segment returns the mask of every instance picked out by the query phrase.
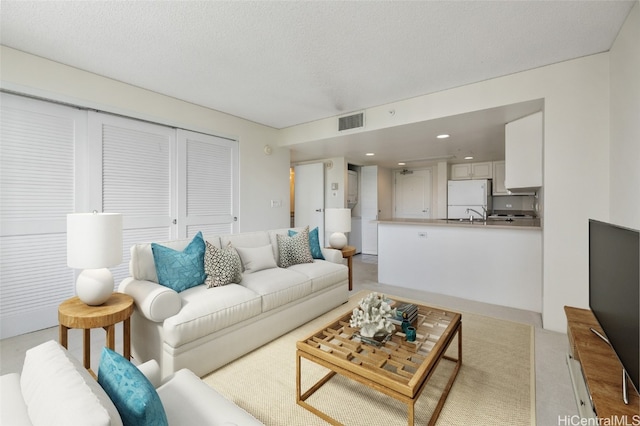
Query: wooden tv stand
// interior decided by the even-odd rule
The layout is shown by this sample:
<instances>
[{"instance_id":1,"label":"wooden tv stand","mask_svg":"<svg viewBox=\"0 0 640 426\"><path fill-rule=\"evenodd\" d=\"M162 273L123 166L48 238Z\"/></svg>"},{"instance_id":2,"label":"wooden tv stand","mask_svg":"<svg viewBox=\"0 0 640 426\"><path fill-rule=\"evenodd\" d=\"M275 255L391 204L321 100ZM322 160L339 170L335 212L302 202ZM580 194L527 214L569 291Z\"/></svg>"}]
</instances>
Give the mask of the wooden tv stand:
<instances>
[{"instance_id":1,"label":"wooden tv stand","mask_svg":"<svg viewBox=\"0 0 640 426\"><path fill-rule=\"evenodd\" d=\"M568 323L568 328L567 332L570 346L571 357L580 363L583 376L591 396L593 407L598 418L603 419L621 418L625 416L629 424L640 419L640 398L629 381L629 405L624 404L622 397L622 366L612 348L599 337L592 332L590 328L604 334L591 310L565 306L564 308ZM590 401L581 401L588 405Z\"/></svg>"}]
</instances>

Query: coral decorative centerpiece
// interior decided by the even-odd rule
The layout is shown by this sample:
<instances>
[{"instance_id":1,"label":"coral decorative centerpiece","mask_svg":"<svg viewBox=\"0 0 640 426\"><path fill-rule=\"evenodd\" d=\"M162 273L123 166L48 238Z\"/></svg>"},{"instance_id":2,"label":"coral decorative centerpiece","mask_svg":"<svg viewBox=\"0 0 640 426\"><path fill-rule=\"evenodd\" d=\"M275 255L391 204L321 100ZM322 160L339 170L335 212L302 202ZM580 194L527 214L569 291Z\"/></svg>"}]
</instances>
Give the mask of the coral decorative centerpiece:
<instances>
[{"instance_id":1,"label":"coral decorative centerpiece","mask_svg":"<svg viewBox=\"0 0 640 426\"><path fill-rule=\"evenodd\" d=\"M391 307L388 300L374 291L360 301L359 307L354 309L350 321L350 327L355 328L360 328L360 335L366 337L373 338L377 335L386 335L395 331L395 326L391 320L396 314L396 309Z\"/></svg>"}]
</instances>

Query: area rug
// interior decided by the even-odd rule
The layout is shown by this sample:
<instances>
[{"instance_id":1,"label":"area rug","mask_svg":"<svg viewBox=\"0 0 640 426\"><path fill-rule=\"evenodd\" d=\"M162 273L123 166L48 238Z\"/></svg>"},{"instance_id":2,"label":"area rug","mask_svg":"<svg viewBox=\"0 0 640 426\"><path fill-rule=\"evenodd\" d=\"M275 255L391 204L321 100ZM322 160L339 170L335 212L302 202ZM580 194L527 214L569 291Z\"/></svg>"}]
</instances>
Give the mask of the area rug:
<instances>
[{"instance_id":1,"label":"area rug","mask_svg":"<svg viewBox=\"0 0 640 426\"><path fill-rule=\"evenodd\" d=\"M532 326L462 312L462 365L438 420L437 425L535 425L535 390L533 332ZM368 292L364 291L352 296L347 303L204 377L205 382L267 425L327 425L325 421L296 404L296 387L295 344L342 313L352 310ZM349 379L337 375L306 401L345 425L407 425L407 405ZM427 424L455 363L443 360L415 405L415 424ZM326 374L328 370L302 359L302 387L304 391ZM455 357L457 346L454 340L449 349ZM415 301L425 304L429 301Z\"/></svg>"}]
</instances>

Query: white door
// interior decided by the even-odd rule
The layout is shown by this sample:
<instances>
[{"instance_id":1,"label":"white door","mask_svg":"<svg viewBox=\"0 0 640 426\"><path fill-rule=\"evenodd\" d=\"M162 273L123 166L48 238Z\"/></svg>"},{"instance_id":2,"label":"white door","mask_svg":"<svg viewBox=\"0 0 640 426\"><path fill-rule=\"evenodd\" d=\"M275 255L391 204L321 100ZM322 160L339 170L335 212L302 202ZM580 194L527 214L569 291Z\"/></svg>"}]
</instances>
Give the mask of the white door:
<instances>
[{"instance_id":1,"label":"white door","mask_svg":"<svg viewBox=\"0 0 640 426\"><path fill-rule=\"evenodd\" d=\"M204 237L238 232L237 212L238 208L238 145L237 141L190 131L177 129L177 142L178 158L177 165L179 188L178 186L177 226L178 238L192 238L198 231L202 231Z\"/></svg>"},{"instance_id":2,"label":"white door","mask_svg":"<svg viewBox=\"0 0 640 426\"><path fill-rule=\"evenodd\" d=\"M76 187L82 187L86 180L86 166L83 155L87 148L86 112L73 108L1 93L0 104L0 338L5 338L57 325L57 308L62 301L74 295L74 270L66 265L66 214L84 209L86 200L79 196Z\"/></svg>"},{"instance_id":3,"label":"white door","mask_svg":"<svg viewBox=\"0 0 640 426\"><path fill-rule=\"evenodd\" d=\"M408 173L399 171L395 172L395 217L400 218L421 218L426 219L431 218L431 200L432 174L430 169L408 171Z\"/></svg>"},{"instance_id":4,"label":"white door","mask_svg":"<svg viewBox=\"0 0 640 426\"><path fill-rule=\"evenodd\" d=\"M378 241L377 222L379 210L378 205L378 170L377 166L366 166L361 168L361 192L362 236L362 254L368 254L377 255L377 243Z\"/></svg>"},{"instance_id":5,"label":"white door","mask_svg":"<svg viewBox=\"0 0 640 426\"><path fill-rule=\"evenodd\" d=\"M104 113L89 112L89 152L88 161L90 166L89 177L89 210L119 213L123 213L123 262L118 266L111 269L116 286L129 275L128 265L130 257L130 247L136 243L156 241L161 242L177 238L176 188L176 132L173 128Z\"/></svg>"},{"instance_id":6,"label":"white door","mask_svg":"<svg viewBox=\"0 0 640 426\"><path fill-rule=\"evenodd\" d=\"M321 247L324 246L324 163L315 163L313 164L294 166L294 222L296 227L303 227L308 225L310 230L318 226Z\"/></svg>"}]
</instances>

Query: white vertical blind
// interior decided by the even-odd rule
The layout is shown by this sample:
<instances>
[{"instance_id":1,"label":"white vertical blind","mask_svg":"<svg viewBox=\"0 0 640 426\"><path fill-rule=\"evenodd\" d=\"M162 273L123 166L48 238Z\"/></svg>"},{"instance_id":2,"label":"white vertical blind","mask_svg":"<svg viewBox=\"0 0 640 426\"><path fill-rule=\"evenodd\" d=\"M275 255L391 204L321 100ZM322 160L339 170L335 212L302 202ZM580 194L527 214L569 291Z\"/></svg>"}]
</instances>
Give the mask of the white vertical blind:
<instances>
[{"instance_id":1,"label":"white vertical blind","mask_svg":"<svg viewBox=\"0 0 640 426\"><path fill-rule=\"evenodd\" d=\"M74 295L74 271L66 266L66 214L74 211L79 202L76 192L76 177L84 173L76 167L76 152L82 152L86 139L86 112L71 108L1 93L0 147L0 337L4 338L57 324L57 308L60 302Z\"/></svg>"}]
</instances>

